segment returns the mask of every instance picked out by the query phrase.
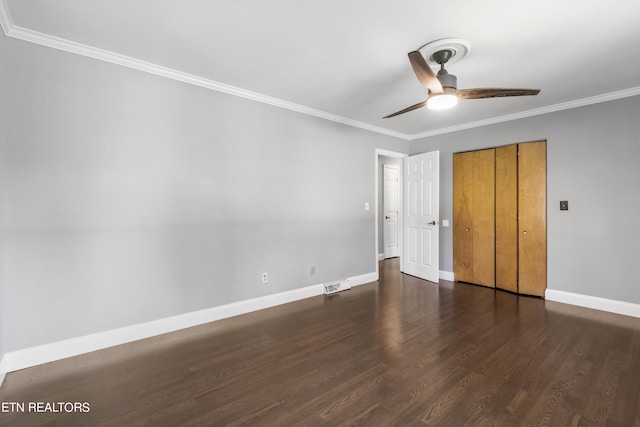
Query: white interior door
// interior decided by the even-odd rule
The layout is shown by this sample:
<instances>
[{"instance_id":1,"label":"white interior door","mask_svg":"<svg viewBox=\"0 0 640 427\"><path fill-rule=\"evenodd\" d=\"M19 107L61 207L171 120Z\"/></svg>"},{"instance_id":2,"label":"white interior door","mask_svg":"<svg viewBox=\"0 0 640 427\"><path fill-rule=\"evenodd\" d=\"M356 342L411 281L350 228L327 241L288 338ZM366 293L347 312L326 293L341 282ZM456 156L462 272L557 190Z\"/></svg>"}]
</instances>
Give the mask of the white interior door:
<instances>
[{"instance_id":1,"label":"white interior door","mask_svg":"<svg viewBox=\"0 0 640 427\"><path fill-rule=\"evenodd\" d=\"M384 225L383 233L384 253L384 258L398 257L398 212L399 208L398 204L399 198L399 167L394 165L383 165L383 203Z\"/></svg>"},{"instance_id":2,"label":"white interior door","mask_svg":"<svg viewBox=\"0 0 640 427\"><path fill-rule=\"evenodd\" d=\"M405 207L404 212L404 272L417 277L437 283L439 279L439 151L431 152L404 158L404 165Z\"/></svg>"}]
</instances>

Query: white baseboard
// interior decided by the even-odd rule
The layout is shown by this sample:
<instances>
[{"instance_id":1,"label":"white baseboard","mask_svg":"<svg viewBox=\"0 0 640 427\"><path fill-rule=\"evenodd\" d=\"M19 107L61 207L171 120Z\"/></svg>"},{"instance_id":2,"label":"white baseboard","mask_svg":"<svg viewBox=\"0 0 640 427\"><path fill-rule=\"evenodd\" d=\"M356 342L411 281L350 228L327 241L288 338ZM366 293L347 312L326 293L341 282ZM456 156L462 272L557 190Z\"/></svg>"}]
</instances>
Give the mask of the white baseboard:
<instances>
[{"instance_id":1,"label":"white baseboard","mask_svg":"<svg viewBox=\"0 0 640 427\"><path fill-rule=\"evenodd\" d=\"M439 273L439 278L443 280L454 281L454 273L452 272L440 270Z\"/></svg>"},{"instance_id":2,"label":"white baseboard","mask_svg":"<svg viewBox=\"0 0 640 427\"><path fill-rule=\"evenodd\" d=\"M215 307L107 331L55 342L6 353L0 365L0 373L6 373L98 350L191 327L242 314L323 294L323 284L310 286ZM347 278L352 287L376 281L379 276L374 272Z\"/></svg>"},{"instance_id":3,"label":"white baseboard","mask_svg":"<svg viewBox=\"0 0 640 427\"><path fill-rule=\"evenodd\" d=\"M376 256L378 256L378 261L384 260L385 258L384 253L380 253Z\"/></svg>"},{"instance_id":4,"label":"white baseboard","mask_svg":"<svg viewBox=\"0 0 640 427\"><path fill-rule=\"evenodd\" d=\"M0 359L0 386L2 386L2 384L5 378L7 372L6 365L6 357L3 357L1 361Z\"/></svg>"},{"instance_id":5,"label":"white baseboard","mask_svg":"<svg viewBox=\"0 0 640 427\"><path fill-rule=\"evenodd\" d=\"M37 346L7 353L4 358L5 368L4 372L10 372L69 357L155 336L254 311L322 294L323 290L322 285L313 285L307 287L215 307L116 329Z\"/></svg>"},{"instance_id":6,"label":"white baseboard","mask_svg":"<svg viewBox=\"0 0 640 427\"><path fill-rule=\"evenodd\" d=\"M351 277L347 279L350 284L352 287L361 285L377 281L379 279L378 274L379 273L373 272L357 276Z\"/></svg>"},{"instance_id":7,"label":"white baseboard","mask_svg":"<svg viewBox=\"0 0 640 427\"><path fill-rule=\"evenodd\" d=\"M627 302L568 292L550 289L546 289L545 294L545 299L552 301L605 311L635 317L640 317L640 304L636 304Z\"/></svg>"}]
</instances>

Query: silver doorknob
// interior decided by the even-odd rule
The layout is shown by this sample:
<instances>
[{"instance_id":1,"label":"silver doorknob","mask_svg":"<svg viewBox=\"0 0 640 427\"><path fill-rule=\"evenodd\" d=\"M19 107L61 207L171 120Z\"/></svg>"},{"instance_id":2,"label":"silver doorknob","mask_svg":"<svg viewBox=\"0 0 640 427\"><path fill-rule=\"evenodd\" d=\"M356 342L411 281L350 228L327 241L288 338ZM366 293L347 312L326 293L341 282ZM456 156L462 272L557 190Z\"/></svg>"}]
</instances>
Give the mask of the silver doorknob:
<instances>
[{"instance_id":1,"label":"silver doorknob","mask_svg":"<svg viewBox=\"0 0 640 427\"><path fill-rule=\"evenodd\" d=\"M527 230L523 231L523 235L527 235L527 231L525 231Z\"/></svg>"},{"instance_id":2,"label":"silver doorknob","mask_svg":"<svg viewBox=\"0 0 640 427\"><path fill-rule=\"evenodd\" d=\"M465 228L465 231L468 232L470 231L470 228Z\"/></svg>"}]
</instances>

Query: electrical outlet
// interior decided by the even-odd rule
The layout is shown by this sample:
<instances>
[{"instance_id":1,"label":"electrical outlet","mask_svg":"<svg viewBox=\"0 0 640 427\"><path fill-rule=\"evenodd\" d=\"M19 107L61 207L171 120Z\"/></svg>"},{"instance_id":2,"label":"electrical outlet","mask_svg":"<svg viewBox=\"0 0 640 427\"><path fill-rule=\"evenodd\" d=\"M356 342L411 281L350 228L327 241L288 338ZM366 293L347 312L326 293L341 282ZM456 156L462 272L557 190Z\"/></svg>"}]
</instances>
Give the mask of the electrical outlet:
<instances>
[{"instance_id":1,"label":"electrical outlet","mask_svg":"<svg viewBox=\"0 0 640 427\"><path fill-rule=\"evenodd\" d=\"M315 275L316 270L315 266L311 266L310 269L310 275Z\"/></svg>"},{"instance_id":2,"label":"electrical outlet","mask_svg":"<svg viewBox=\"0 0 640 427\"><path fill-rule=\"evenodd\" d=\"M267 283L268 281L268 274L267 272L263 272L262 275L262 283Z\"/></svg>"}]
</instances>

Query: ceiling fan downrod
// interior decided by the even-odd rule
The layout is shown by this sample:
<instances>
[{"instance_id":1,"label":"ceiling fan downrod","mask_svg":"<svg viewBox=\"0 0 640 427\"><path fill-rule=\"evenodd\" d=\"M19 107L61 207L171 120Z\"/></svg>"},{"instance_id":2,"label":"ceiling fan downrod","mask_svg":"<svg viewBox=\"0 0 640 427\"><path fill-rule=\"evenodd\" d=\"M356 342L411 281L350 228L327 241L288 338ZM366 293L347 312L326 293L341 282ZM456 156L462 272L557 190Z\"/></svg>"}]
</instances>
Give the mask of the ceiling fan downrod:
<instances>
[{"instance_id":1,"label":"ceiling fan downrod","mask_svg":"<svg viewBox=\"0 0 640 427\"><path fill-rule=\"evenodd\" d=\"M455 75L449 74L445 68L445 64L455 55L455 51L448 49L444 49L436 52L432 55L430 59L439 64L441 68L440 69L437 74L437 78L441 83L445 92L445 93L455 91L457 88L457 78Z\"/></svg>"}]
</instances>

